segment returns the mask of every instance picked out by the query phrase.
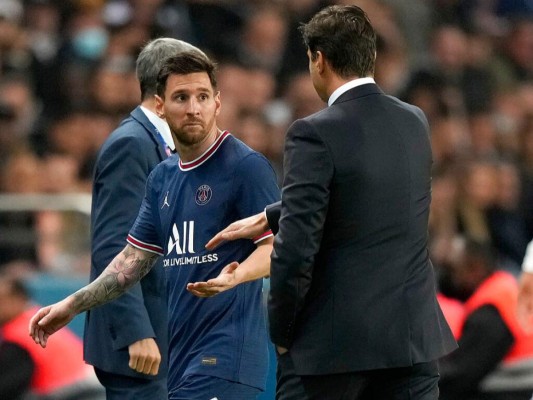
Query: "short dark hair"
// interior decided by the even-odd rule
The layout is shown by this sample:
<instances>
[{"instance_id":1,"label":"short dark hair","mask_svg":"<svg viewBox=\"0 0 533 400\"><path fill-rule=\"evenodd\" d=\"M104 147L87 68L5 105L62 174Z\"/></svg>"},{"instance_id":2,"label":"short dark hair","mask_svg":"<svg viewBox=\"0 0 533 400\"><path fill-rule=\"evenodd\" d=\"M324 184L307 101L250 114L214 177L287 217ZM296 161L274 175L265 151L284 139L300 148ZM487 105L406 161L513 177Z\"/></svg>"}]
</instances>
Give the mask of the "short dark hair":
<instances>
[{"instance_id":1,"label":"short dark hair","mask_svg":"<svg viewBox=\"0 0 533 400\"><path fill-rule=\"evenodd\" d=\"M137 58L136 65L136 72L141 91L141 100L144 100L156 94L156 83L157 77L162 65L167 58L176 54L187 51L195 51L203 55L200 49L186 42L172 38L158 38L151 41L144 46Z\"/></svg>"},{"instance_id":2,"label":"short dark hair","mask_svg":"<svg viewBox=\"0 0 533 400\"><path fill-rule=\"evenodd\" d=\"M316 52L320 51L329 63L334 72L343 78L370 76L374 74L376 51L376 34L367 15L361 8L354 5L342 6L336 5L327 7L315 14L307 24L302 24L299 29L302 34L305 46L310 50L312 59L316 58Z\"/></svg>"},{"instance_id":3,"label":"short dark hair","mask_svg":"<svg viewBox=\"0 0 533 400\"><path fill-rule=\"evenodd\" d=\"M217 87L216 74L216 64L207 57L195 52L184 52L168 58L167 58L163 64L157 78L157 94L162 98L166 89L166 84L169 76L174 74L179 75L185 75L200 72L205 72L208 76L214 91Z\"/></svg>"}]
</instances>

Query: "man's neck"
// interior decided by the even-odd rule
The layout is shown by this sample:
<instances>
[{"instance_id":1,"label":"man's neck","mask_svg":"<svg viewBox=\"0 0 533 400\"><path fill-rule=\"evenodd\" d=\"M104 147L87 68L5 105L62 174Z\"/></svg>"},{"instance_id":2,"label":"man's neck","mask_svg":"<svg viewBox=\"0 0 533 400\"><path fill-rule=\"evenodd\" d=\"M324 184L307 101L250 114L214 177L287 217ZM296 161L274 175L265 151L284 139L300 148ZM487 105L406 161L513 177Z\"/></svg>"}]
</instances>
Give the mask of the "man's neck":
<instances>
[{"instance_id":1,"label":"man's neck","mask_svg":"<svg viewBox=\"0 0 533 400\"><path fill-rule=\"evenodd\" d=\"M184 145L178 142L176 149L179 155L182 162L188 162L193 161L198 158L208 150L211 145L213 145L222 132L215 126L214 126L212 130L206 137L202 142L191 145Z\"/></svg>"},{"instance_id":2,"label":"man's neck","mask_svg":"<svg viewBox=\"0 0 533 400\"><path fill-rule=\"evenodd\" d=\"M144 107L149 110L155 114L156 114L156 102L155 97L150 97L142 101L140 105Z\"/></svg>"},{"instance_id":3,"label":"man's neck","mask_svg":"<svg viewBox=\"0 0 533 400\"><path fill-rule=\"evenodd\" d=\"M327 81L326 88L328 99L332 94L333 92L343 85L349 82L354 79L357 79L357 77L350 78L346 79L341 78L337 75L332 73L332 77Z\"/></svg>"}]
</instances>

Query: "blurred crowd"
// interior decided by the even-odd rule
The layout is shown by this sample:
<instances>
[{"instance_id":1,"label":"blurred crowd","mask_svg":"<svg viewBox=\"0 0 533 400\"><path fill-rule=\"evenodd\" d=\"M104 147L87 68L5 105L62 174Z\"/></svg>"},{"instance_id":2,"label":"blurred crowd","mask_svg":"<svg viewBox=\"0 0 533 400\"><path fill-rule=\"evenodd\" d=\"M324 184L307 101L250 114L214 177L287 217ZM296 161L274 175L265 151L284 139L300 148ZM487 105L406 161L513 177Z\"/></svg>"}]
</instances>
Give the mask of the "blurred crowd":
<instances>
[{"instance_id":1,"label":"blurred crowd","mask_svg":"<svg viewBox=\"0 0 533 400\"><path fill-rule=\"evenodd\" d=\"M430 123L434 162L430 224L430 252L438 278L456 261L454 247L460 235L492 248L496 266L518 276L528 242L533 238L533 1L525 0L0 0L0 194L49 194L90 193L92 172L97 152L108 135L141 100L135 73L135 60L142 46L152 38L164 36L182 39L200 47L217 62L222 104L219 125L268 157L276 171L281 184L284 135L292 121L326 107L315 92L307 71L307 57L297 29L300 23L308 20L317 10L328 4L357 4L367 12L378 34L376 81L385 92L421 107ZM27 213L0 212L0 274L4 271L45 271L88 276L88 219L75 213L46 210Z\"/></svg>"},{"instance_id":2,"label":"blurred crowd","mask_svg":"<svg viewBox=\"0 0 533 400\"><path fill-rule=\"evenodd\" d=\"M281 181L284 134L291 121L325 107L313 89L307 70L307 60L297 27L325 4L357 4L366 10L378 33L376 81L384 91L421 107L430 121L434 159L433 196L430 223L431 252L436 268L449 262L453 239L458 233L495 247L499 265L517 275L528 242L533 236L533 3L524 0L107 0L1 0L0 5L0 194L90 192L93 165L99 147L121 119L139 103L140 95L135 75L135 59L140 49L151 37L166 36L182 39L202 48L219 64L218 78L223 104L220 125L271 159ZM18 225L29 227L34 236L18 246L4 229L0 237L0 265L22 259L38 268L55 269L62 249L72 246L72 230L89 228L72 216L48 211L23 216L0 213L0 221L15 232Z\"/></svg>"}]
</instances>

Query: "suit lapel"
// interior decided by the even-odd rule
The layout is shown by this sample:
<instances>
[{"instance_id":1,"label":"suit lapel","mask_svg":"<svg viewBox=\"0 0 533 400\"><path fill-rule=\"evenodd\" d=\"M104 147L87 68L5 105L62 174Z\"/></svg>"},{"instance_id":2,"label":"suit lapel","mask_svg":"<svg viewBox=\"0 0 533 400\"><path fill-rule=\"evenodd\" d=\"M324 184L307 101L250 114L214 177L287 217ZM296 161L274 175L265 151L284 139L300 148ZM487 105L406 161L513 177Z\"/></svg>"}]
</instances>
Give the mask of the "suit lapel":
<instances>
[{"instance_id":1,"label":"suit lapel","mask_svg":"<svg viewBox=\"0 0 533 400\"><path fill-rule=\"evenodd\" d=\"M363 97L370 95L379 94L384 94L384 92L380 89L378 85L371 83L367 83L369 84L364 84L350 89L341 95L335 101L332 105L333 105Z\"/></svg>"},{"instance_id":2,"label":"suit lapel","mask_svg":"<svg viewBox=\"0 0 533 400\"><path fill-rule=\"evenodd\" d=\"M153 142L156 149L160 157L161 161L165 160L167 157L165 150L161 144L158 137L158 133L153 125L146 116L139 106L130 113L131 117L144 127L147 133Z\"/></svg>"}]
</instances>

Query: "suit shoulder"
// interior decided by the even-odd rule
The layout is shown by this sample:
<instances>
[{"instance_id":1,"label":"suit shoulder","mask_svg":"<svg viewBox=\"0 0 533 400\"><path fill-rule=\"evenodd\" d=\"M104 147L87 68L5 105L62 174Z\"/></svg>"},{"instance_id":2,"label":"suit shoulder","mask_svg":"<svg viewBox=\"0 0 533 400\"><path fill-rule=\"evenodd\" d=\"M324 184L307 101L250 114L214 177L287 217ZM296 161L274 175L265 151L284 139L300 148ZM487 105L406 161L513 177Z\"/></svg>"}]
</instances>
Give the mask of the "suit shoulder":
<instances>
[{"instance_id":1,"label":"suit shoulder","mask_svg":"<svg viewBox=\"0 0 533 400\"><path fill-rule=\"evenodd\" d=\"M126 140L128 139L144 141L151 141L150 133L147 131L145 127L136 120L130 116L122 121L118 127L112 132L108 138L108 141L121 140Z\"/></svg>"},{"instance_id":2,"label":"suit shoulder","mask_svg":"<svg viewBox=\"0 0 533 400\"><path fill-rule=\"evenodd\" d=\"M325 106L325 108L307 116L295 121L299 121L310 122L310 123L314 122L319 121L333 117L334 112L334 108Z\"/></svg>"},{"instance_id":3,"label":"suit shoulder","mask_svg":"<svg viewBox=\"0 0 533 400\"><path fill-rule=\"evenodd\" d=\"M113 131L111 133L105 141L101 148L100 153L108 151L114 151L117 147L121 147L144 148L148 145L152 144L153 142L149 132L137 121L130 116L122 121L120 125Z\"/></svg>"},{"instance_id":4,"label":"suit shoulder","mask_svg":"<svg viewBox=\"0 0 533 400\"><path fill-rule=\"evenodd\" d=\"M415 115L418 119L420 119L427 127L428 123L425 113L418 107L412 104L403 101L393 96L389 95L385 95L386 98L391 102L395 104L399 107L405 109L405 111Z\"/></svg>"},{"instance_id":5,"label":"suit shoulder","mask_svg":"<svg viewBox=\"0 0 533 400\"><path fill-rule=\"evenodd\" d=\"M339 120L338 110L331 107L327 107L321 110L303 118L294 121L289 128L288 135L296 131L307 136L315 134L321 138L321 127L330 127L331 122Z\"/></svg>"}]
</instances>

